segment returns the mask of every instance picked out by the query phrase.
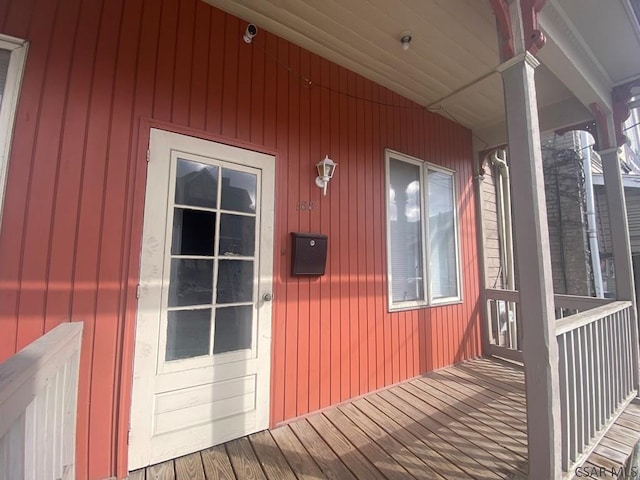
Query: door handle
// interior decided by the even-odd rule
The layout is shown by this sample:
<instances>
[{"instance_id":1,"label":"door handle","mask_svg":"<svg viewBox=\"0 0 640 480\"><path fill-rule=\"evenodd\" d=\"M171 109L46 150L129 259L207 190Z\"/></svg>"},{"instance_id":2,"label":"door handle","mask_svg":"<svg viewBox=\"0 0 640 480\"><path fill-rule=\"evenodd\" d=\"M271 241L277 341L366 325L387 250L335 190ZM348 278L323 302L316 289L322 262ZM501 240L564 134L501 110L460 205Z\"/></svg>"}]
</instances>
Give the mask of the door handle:
<instances>
[{"instance_id":1,"label":"door handle","mask_svg":"<svg viewBox=\"0 0 640 480\"><path fill-rule=\"evenodd\" d=\"M262 297L262 298L265 302L269 302L272 301L273 297L274 296L270 293L264 293Z\"/></svg>"}]
</instances>

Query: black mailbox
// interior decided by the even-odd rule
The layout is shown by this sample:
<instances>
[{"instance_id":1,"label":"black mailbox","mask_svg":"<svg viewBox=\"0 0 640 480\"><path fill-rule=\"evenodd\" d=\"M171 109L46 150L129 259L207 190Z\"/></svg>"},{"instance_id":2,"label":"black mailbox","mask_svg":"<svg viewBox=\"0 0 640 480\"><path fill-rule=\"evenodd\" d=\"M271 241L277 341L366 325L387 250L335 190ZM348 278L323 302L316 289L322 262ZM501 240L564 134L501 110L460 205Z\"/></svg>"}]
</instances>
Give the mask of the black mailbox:
<instances>
[{"instance_id":1,"label":"black mailbox","mask_svg":"<svg viewBox=\"0 0 640 480\"><path fill-rule=\"evenodd\" d=\"M328 236L321 234L292 232L292 258L291 271L292 275L324 275L325 271L328 241Z\"/></svg>"}]
</instances>

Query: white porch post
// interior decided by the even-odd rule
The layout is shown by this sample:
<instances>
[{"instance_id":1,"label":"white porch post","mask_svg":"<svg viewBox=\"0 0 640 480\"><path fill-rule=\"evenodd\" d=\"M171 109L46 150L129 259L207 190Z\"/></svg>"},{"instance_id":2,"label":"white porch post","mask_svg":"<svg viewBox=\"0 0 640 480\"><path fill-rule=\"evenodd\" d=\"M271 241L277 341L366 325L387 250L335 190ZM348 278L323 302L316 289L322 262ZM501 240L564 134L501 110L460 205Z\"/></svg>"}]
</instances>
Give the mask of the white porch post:
<instances>
[{"instance_id":1,"label":"white porch post","mask_svg":"<svg viewBox=\"0 0 640 480\"><path fill-rule=\"evenodd\" d=\"M634 373L633 378L633 388L638 390L639 384L639 351L638 338L637 311L629 232L623 182L620 167L620 148L610 148L599 152L602 161L604 182L607 201L610 225L610 231L614 261L614 265L616 288L616 298L620 300L627 300L632 302L634 306L634 320L632 324L632 329L633 342L632 349Z\"/></svg>"},{"instance_id":2,"label":"white porch post","mask_svg":"<svg viewBox=\"0 0 640 480\"><path fill-rule=\"evenodd\" d=\"M534 77L534 70L540 64L530 53L525 52L502 64L500 68L504 86L512 187L515 239L519 275L520 309L524 334L523 345L527 406L529 478L553 480L561 478L561 444L558 357L558 350L555 329L555 318L552 277L540 138Z\"/></svg>"}]
</instances>

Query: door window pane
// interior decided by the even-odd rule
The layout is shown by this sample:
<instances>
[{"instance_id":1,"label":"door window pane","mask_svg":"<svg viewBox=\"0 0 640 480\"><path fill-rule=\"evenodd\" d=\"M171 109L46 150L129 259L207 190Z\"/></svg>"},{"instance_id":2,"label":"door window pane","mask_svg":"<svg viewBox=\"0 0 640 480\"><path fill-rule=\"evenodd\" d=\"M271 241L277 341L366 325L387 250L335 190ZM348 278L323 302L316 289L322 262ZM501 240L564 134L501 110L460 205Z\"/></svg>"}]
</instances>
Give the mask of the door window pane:
<instances>
[{"instance_id":1,"label":"door window pane","mask_svg":"<svg viewBox=\"0 0 640 480\"><path fill-rule=\"evenodd\" d=\"M192 255L213 256L214 252L215 228L216 214L212 212L178 208L174 208L173 233L171 252L174 255Z\"/></svg>"},{"instance_id":2,"label":"door window pane","mask_svg":"<svg viewBox=\"0 0 640 480\"><path fill-rule=\"evenodd\" d=\"M169 296L168 303L169 307L173 307L193 305L211 304L212 300L213 284L213 260L188 259L171 259L171 275L169 287Z\"/></svg>"},{"instance_id":3,"label":"door window pane","mask_svg":"<svg viewBox=\"0 0 640 480\"><path fill-rule=\"evenodd\" d=\"M195 357L209 354L211 319L212 309L169 311L168 314L166 361Z\"/></svg>"},{"instance_id":4,"label":"door window pane","mask_svg":"<svg viewBox=\"0 0 640 480\"><path fill-rule=\"evenodd\" d=\"M420 193L420 166L391 158L390 163L390 179L389 202L390 218L389 225L390 231L391 289L393 302L400 302L424 300L423 275L422 236L422 221Z\"/></svg>"},{"instance_id":5,"label":"door window pane","mask_svg":"<svg viewBox=\"0 0 640 480\"><path fill-rule=\"evenodd\" d=\"M455 211L453 177L448 174L429 170L428 175L428 193L430 268L432 298L436 299L458 296L458 291L455 222Z\"/></svg>"},{"instance_id":6,"label":"door window pane","mask_svg":"<svg viewBox=\"0 0 640 480\"><path fill-rule=\"evenodd\" d=\"M219 255L232 255L253 256L255 252L255 217L251 216L243 216L227 214L221 214L220 231Z\"/></svg>"},{"instance_id":7,"label":"door window pane","mask_svg":"<svg viewBox=\"0 0 640 480\"><path fill-rule=\"evenodd\" d=\"M253 271L253 261L229 260L220 260L218 267L217 298L217 304L230 303L249 302L253 300L253 284L254 280Z\"/></svg>"},{"instance_id":8,"label":"door window pane","mask_svg":"<svg viewBox=\"0 0 640 480\"><path fill-rule=\"evenodd\" d=\"M253 306L235 306L216 309L213 354L228 352L236 350L251 348Z\"/></svg>"},{"instance_id":9,"label":"door window pane","mask_svg":"<svg viewBox=\"0 0 640 480\"><path fill-rule=\"evenodd\" d=\"M217 198L218 172L218 167L210 166L195 162L182 159L178 159L176 173L175 203L177 204L210 208L216 208Z\"/></svg>"},{"instance_id":10,"label":"door window pane","mask_svg":"<svg viewBox=\"0 0 640 480\"><path fill-rule=\"evenodd\" d=\"M222 191L221 208L227 210L250 213L255 213L255 208L256 190L257 180L256 175L222 168Z\"/></svg>"}]
</instances>

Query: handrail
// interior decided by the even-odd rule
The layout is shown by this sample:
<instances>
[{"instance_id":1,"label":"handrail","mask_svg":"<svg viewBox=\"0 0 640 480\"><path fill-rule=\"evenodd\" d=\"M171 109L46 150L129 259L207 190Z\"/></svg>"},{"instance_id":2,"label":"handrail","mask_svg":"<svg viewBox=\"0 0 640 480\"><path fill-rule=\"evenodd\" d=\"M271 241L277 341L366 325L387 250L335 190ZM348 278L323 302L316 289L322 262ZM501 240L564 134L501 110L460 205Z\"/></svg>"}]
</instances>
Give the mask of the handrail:
<instances>
[{"instance_id":1,"label":"handrail","mask_svg":"<svg viewBox=\"0 0 640 480\"><path fill-rule=\"evenodd\" d=\"M0 364L0 452L7 448L11 449L11 461L7 466L0 462L0 478L72 478L75 461L75 431L79 356L83 324L79 322L61 324Z\"/></svg>"},{"instance_id":2,"label":"handrail","mask_svg":"<svg viewBox=\"0 0 640 480\"><path fill-rule=\"evenodd\" d=\"M554 300L555 308L576 309L580 311L586 310L608 304L612 303L614 299L574 295L554 294Z\"/></svg>"},{"instance_id":3,"label":"handrail","mask_svg":"<svg viewBox=\"0 0 640 480\"><path fill-rule=\"evenodd\" d=\"M503 301L512 302L516 302L516 303L520 301L519 291L515 290L495 289L485 289L485 294L487 299Z\"/></svg>"},{"instance_id":4,"label":"handrail","mask_svg":"<svg viewBox=\"0 0 640 480\"><path fill-rule=\"evenodd\" d=\"M624 310L633 304L629 301L613 301L613 302L606 304L557 320L556 325L556 337L566 333L602 319L605 316Z\"/></svg>"}]
</instances>

